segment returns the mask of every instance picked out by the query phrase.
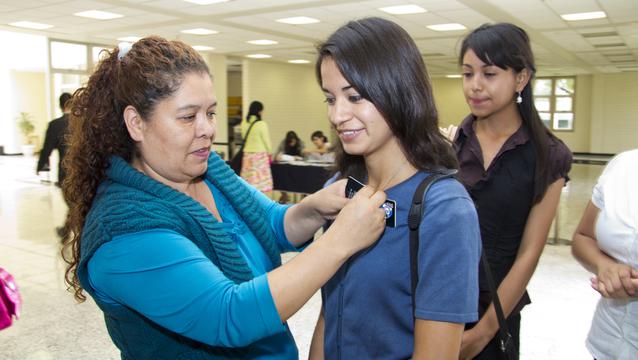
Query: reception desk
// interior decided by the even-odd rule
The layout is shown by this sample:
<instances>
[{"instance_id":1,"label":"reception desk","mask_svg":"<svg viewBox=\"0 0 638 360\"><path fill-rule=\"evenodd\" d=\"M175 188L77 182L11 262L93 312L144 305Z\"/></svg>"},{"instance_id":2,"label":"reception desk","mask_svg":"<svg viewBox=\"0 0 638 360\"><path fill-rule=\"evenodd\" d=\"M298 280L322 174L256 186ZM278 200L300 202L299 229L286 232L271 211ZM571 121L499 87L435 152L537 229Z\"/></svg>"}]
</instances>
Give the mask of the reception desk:
<instances>
[{"instance_id":1,"label":"reception desk","mask_svg":"<svg viewBox=\"0 0 638 360\"><path fill-rule=\"evenodd\" d=\"M274 189L280 191L309 194L321 189L330 176L329 168L331 164L301 162L283 163L274 162L271 165Z\"/></svg>"}]
</instances>

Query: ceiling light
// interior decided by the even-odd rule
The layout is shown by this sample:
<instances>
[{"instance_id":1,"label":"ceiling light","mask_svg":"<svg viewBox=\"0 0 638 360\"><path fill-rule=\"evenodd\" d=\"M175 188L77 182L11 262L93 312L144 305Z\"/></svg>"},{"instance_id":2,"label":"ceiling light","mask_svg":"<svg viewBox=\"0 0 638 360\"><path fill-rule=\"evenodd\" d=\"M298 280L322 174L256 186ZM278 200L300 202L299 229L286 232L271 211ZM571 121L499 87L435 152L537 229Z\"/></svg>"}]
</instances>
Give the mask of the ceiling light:
<instances>
[{"instance_id":1,"label":"ceiling light","mask_svg":"<svg viewBox=\"0 0 638 360\"><path fill-rule=\"evenodd\" d=\"M202 45L195 45L194 44L193 49L200 51L211 51L215 49L216 48L208 46Z\"/></svg>"},{"instance_id":2,"label":"ceiling light","mask_svg":"<svg viewBox=\"0 0 638 360\"><path fill-rule=\"evenodd\" d=\"M295 59L293 60L289 60L288 63L297 64L307 64L311 62L309 60L299 59Z\"/></svg>"},{"instance_id":3,"label":"ceiling light","mask_svg":"<svg viewBox=\"0 0 638 360\"><path fill-rule=\"evenodd\" d=\"M399 15L412 14L421 13L425 13L427 10L417 5L400 5L398 6L393 6L380 8L378 9L382 11L390 14Z\"/></svg>"},{"instance_id":4,"label":"ceiling light","mask_svg":"<svg viewBox=\"0 0 638 360\"><path fill-rule=\"evenodd\" d=\"M428 28L435 31L451 31L460 30L464 30L467 28L463 25L458 23L449 23L445 24L440 24L430 25L426 27Z\"/></svg>"},{"instance_id":5,"label":"ceiling light","mask_svg":"<svg viewBox=\"0 0 638 360\"><path fill-rule=\"evenodd\" d=\"M121 37L116 39L120 41L135 43L133 42L135 42L142 38L141 37L133 36L127 36L125 37Z\"/></svg>"},{"instance_id":6,"label":"ceiling light","mask_svg":"<svg viewBox=\"0 0 638 360\"><path fill-rule=\"evenodd\" d=\"M75 13L73 14L77 16L95 19L102 20L109 20L123 17L123 15L115 13L108 12L96 10L88 10L90 11L86 11Z\"/></svg>"},{"instance_id":7,"label":"ceiling light","mask_svg":"<svg viewBox=\"0 0 638 360\"><path fill-rule=\"evenodd\" d=\"M27 28L29 29L40 30L48 29L54 26L46 24L45 24L28 21L19 21L17 22L13 22L8 24L15 27Z\"/></svg>"},{"instance_id":8,"label":"ceiling light","mask_svg":"<svg viewBox=\"0 0 638 360\"><path fill-rule=\"evenodd\" d=\"M459 74L450 74L452 75L447 75L444 77L449 78L459 78L463 77Z\"/></svg>"},{"instance_id":9,"label":"ceiling light","mask_svg":"<svg viewBox=\"0 0 638 360\"><path fill-rule=\"evenodd\" d=\"M248 54L250 55L246 55L246 57L256 59L262 59L269 58L273 57L271 55L263 54Z\"/></svg>"},{"instance_id":10,"label":"ceiling light","mask_svg":"<svg viewBox=\"0 0 638 360\"><path fill-rule=\"evenodd\" d=\"M300 17L292 17L279 19L275 20L278 22L295 25L309 24L321 22L317 19L303 16L298 16Z\"/></svg>"},{"instance_id":11,"label":"ceiling light","mask_svg":"<svg viewBox=\"0 0 638 360\"><path fill-rule=\"evenodd\" d=\"M230 1L231 0L184 0L184 1L192 3L199 5L207 5L219 3L222 3Z\"/></svg>"},{"instance_id":12,"label":"ceiling light","mask_svg":"<svg viewBox=\"0 0 638 360\"><path fill-rule=\"evenodd\" d=\"M594 11L596 12L575 13L569 14L565 14L561 15L561 18L568 21L573 21L586 20L597 19L606 18L606 13L603 11Z\"/></svg>"},{"instance_id":13,"label":"ceiling light","mask_svg":"<svg viewBox=\"0 0 638 360\"><path fill-rule=\"evenodd\" d=\"M247 41L247 43L255 45L271 45L278 44L278 42L276 41L264 39L260 39L262 40L255 40Z\"/></svg>"},{"instance_id":14,"label":"ceiling light","mask_svg":"<svg viewBox=\"0 0 638 360\"><path fill-rule=\"evenodd\" d=\"M204 28L195 28L193 29L181 30L180 32L188 34L197 35L207 35L216 34L219 32L217 31Z\"/></svg>"}]
</instances>

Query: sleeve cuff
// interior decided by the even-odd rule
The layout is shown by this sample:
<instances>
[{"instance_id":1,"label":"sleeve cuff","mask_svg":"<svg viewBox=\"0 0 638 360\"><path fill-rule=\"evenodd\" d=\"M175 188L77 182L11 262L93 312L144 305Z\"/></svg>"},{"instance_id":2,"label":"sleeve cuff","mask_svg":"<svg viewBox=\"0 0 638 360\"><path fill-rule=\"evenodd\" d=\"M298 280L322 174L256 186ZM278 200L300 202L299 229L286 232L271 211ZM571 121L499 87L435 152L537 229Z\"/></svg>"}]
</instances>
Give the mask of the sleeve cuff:
<instances>
[{"instance_id":1,"label":"sleeve cuff","mask_svg":"<svg viewBox=\"0 0 638 360\"><path fill-rule=\"evenodd\" d=\"M259 312L261 316L262 322L267 330L267 334L274 334L286 331L286 328L284 324L281 320L276 308L269 286L266 273L253 279L253 285L258 301Z\"/></svg>"}]
</instances>

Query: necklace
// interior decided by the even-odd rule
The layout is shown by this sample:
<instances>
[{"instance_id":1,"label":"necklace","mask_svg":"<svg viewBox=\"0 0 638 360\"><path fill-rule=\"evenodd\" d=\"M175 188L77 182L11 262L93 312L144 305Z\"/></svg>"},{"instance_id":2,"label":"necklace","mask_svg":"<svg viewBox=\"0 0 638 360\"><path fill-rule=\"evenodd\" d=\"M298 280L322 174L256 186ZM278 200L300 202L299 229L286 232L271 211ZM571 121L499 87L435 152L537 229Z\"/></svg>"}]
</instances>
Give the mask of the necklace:
<instances>
[{"instance_id":1,"label":"necklace","mask_svg":"<svg viewBox=\"0 0 638 360\"><path fill-rule=\"evenodd\" d=\"M404 160L399 166L392 176L384 183L384 185L379 187L378 190L382 190L382 191L386 190L387 186L392 182L401 171L404 167L407 162L407 159L404 159Z\"/></svg>"}]
</instances>

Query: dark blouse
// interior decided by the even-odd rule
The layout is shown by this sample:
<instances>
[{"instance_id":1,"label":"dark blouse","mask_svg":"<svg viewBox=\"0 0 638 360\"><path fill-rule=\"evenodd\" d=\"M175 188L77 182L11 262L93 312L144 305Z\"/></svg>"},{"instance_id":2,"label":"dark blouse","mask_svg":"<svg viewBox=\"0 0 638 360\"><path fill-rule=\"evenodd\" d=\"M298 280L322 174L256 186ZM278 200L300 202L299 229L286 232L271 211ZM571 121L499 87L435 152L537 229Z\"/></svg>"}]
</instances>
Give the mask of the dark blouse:
<instances>
[{"instance_id":1,"label":"dark blouse","mask_svg":"<svg viewBox=\"0 0 638 360\"><path fill-rule=\"evenodd\" d=\"M527 130L522 126L508 138L485 171L481 147L472 125L476 118L470 114L462 123L455 137L454 144L460 167L459 180L465 185L475 204L479 218L483 248L491 268L495 283L499 285L512 267L520 245L529 213L534 204L534 179L536 163L536 154ZM568 174L571 167L572 156L570 150L558 139L551 138L549 145L550 184L562 177L569 181ZM480 292L480 314L484 312L491 301L485 275L480 268L479 282ZM531 302L526 292L517 307L519 309Z\"/></svg>"}]
</instances>

